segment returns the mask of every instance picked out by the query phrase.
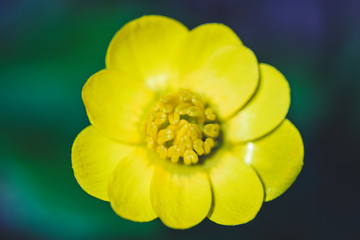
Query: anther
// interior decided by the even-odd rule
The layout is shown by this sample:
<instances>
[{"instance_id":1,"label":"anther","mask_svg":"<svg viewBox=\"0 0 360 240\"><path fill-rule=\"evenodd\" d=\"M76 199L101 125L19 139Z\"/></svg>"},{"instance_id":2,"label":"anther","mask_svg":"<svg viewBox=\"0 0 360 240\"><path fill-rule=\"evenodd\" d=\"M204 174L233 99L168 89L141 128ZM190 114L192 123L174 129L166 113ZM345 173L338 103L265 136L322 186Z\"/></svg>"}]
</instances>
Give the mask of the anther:
<instances>
[{"instance_id":1,"label":"anther","mask_svg":"<svg viewBox=\"0 0 360 240\"><path fill-rule=\"evenodd\" d=\"M172 104L170 104L168 103L164 105L164 112L167 113L167 114L172 112L174 107Z\"/></svg>"},{"instance_id":2,"label":"anther","mask_svg":"<svg viewBox=\"0 0 360 240\"><path fill-rule=\"evenodd\" d=\"M180 95L179 97L181 101L185 101L183 102L191 100L192 96L191 92L189 90L185 89L180 89L179 95Z\"/></svg>"},{"instance_id":3,"label":"anther","mask_svg":"<svg viewBox=\"0 0 360 240\"><path fill-rule=\"evenodd\" d=\"M185 115L187 113L188 109L191 105L190 103L183 103L179 104L175 109L175 112L181 115Z\"/></svg>"},{"instance_id":4,"label":"anther","mask_svg":"<svg viewBox=\"0 0 360 240\"><path fill-rule=\"evenodd\" d=\"M196 164L198 161L199 160L197 154L192 150L189 149L185 151L184 156L184 164L188 165L192 164Z\"/></svg>"},{"instance_id":5,"label":"anther","mask_svg":"<svg viewBox=\"0 0 360 240\"><path fill-rule=\"evenodd\" d=\"M158 132L158 134L157 143L161 145L162 144L173 139L175 136L174 132L170 129L163 129Z\"/></svg>"},{"instance_id":6,"label":"anther","mask_svg":"<svg viewBox=\"0 0 360 240\"><path fill-rule=\"evenodd\" d=\"M209 137L216 138L219 134L219 125L217 124L207 124L206 126L205 124L204 130L203 130L206 136L207 135Z\"/></svg>"},{"instance_id":7,"label":"anther","mask_svg":"<svg viewBox=\"0 0 360 240\"><path fill-rule=\"evenodd\" d=\"M189 129L191 140L195 141L196 139L201 138L201 135L199 135L197 130L196 127L197 125L196 124L192 124Z\"/></svg>"},{"instance_id":8,"label":"anther","mask_svg":"<svg viewBox=\"0 0 360 240\"><path fill-rule=\"evenodd\" d=\"M167 156L167 148L165 146L161 145L159 145L156 150L160 155L161 158L165 159Z\"/></svg>"},{"instance_id":9,"label":"anther","mask_svg":"<svg viewBox=\"0 0 360 240\"><path fill-rule=\"evenodd\" d=\"M148 136L150 136L155 140L157 137L157 133L158 129L155 123L153 122L148 122L147 131Z\"/></svg>"},{"instance_id":10,"label":"anther","mask_svg":"<svg viewBox=\"0 0 360 240\"><path fill-rule=\"evenodd\" d=\"M189 136L187 135L186 134L183 138L183 143L186 149L191 149L193 148L193 144Z\"/></svg>"},{"instance_id":11,"label":"anther","mask_svg":"<svg viewBox=\"0 0 360 240\"><path fill-rule=\"evenodd\" d=\"M169 114L168 116L169 120L169 122L171 125L175 125L179 123L180 119L180 114L175 111L174 112Z\"/></svg>"},{"instance_id":12,"label":"anther","mask_svg":"<svg viewBox=\"0 0 360 240\"><path fill-rule=\"evenodd\" d=\"M190 124L186 124L180 128L176 133L177 133L177 135L174 141L174 145L175 144L179 143L179 140L183 137L184 137L188 130L190 126Z\"/></svg>"},{"instance_id":13,"label":"anther","mask_svg":"<svg viewBox=\"0 0 360 240\"><path fill-rule=\"evenodd\" d=\"M154 149L155 143L154 139L150 137L148 137L146 138L147 146L149 149Z\"/></svg>"},{"instance_id":14,"label":"anther","mask_svg":"<svg viewBox=\"0 0 360 240\"><path fill-rule=\"evenodd\" d=\"M202 100L198 97L195 95L192 97L192 103L196 106L202 109L204 108L204 104Z\"/></svg>"},{"instance_id":15,"label":"anther","mask_svg":"<svg viewBox=\"0 0 360 240\"><path fill-rule=\"evenodd\" d=\"M197 140L193 141L193 147L195 151L196 151L199 156L203 155L204 153L204 148L203 144L204 144L202 140L200 139L195 139Z\"/></svg>"},{"instance_id":16,"label":"anther","mask_svg":"<svg viewBox=\"0 0 360 240\"><path fill-rule=\"evenodd\" d=\"M205 111L205 115L207 119L207 120L212 121L216 120L216 116L211 108L207 108Z\"/></svg>"},{"instance_id":17,"label":"anther","mask_svg":"<svg viewBox=\"0 0 360 240\"><path fill-rule=\"evenodd\" d=\"M188 108L187 109L186 114L191 117L199 117L203 115L203 111L198 107L196 106L192 106Z\"/></svg>"},{"instance_id":18,"label":"anther","mask_svg":"<svg viewBox=\"0 0 360 240\"><path fill-rule=\"evenodd\" d=\"M157 112L154 117L155 117L154 122L156 126L157 124L157 126L161 125L166 122L167 118L167 114L162 112Z\"/></svg>"},{"instance_id":19,"label":"anther","mask_svg":"<svg viewBox=\"0 0 360 240\"><path fill-rule=\"evenodd\" d=\"M175 98L176 95L174 94L169 94L162 96L160 99L161 102L165 103L169 102L174 98Z\"/></svg>"},{"instance_id":20,"label":"anther","mask_svg":"<svg viewBox=\"0 0 360 240\"><path fill-rule=\"evenodd\" d=\"M205 154L209 154L211 150L211 149L214 145L214 140L211 138L206 138L206 140L204 142L204 150Z\"/></svg>"},{"instance_id":21,"label":"anther","mask_svg":"<svg viewBox=\"0 0 360 240\"><path fill-rule=\"evenodd\" d=\"M174 145L172 151L172 153L170 157L171 157L171 162L175 162L174 163L178 162L179 159L181 154L181 148L176 145Z\"/></svg>"}]
</instances>

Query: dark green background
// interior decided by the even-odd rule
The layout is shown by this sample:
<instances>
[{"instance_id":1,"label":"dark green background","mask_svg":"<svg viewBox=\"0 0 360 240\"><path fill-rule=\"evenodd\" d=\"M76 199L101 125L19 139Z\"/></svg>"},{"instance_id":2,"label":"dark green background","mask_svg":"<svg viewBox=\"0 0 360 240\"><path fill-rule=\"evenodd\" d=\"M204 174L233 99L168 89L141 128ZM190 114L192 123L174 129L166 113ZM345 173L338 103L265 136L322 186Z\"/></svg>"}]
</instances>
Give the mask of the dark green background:
<instances>
[{"instance_id":1,"label":"dark green background","mask_svg":"<svg viewBox=\"0 0 360 240\"><path fill-rule=\"evenodd\" d=\"M360 98L359 94L360 44L360 1L301 0L291 1L180 0L172 1L118 1L22 0L6 1L0 0L0 238L83 239L137 239L141 238L204 239L216 238L253 239L355 239L358 231L359 200ZM289 117L302 133L305 146L305 165L296 182L284 195L269 203L265 203L255 220L247 224L233 227L226 227L214 224L208 220L189 230L179 231L168 229L157 220L149 223L135 223L123 220L114 213L107 203L87 195L77 184L71 168L70 150L75 137L89 123L81 99L81 88L89 76L104 67L104 59L107 47L114 33L127 22L145 14L160 14L175 18L191 28L206 22L220 22L230 26L255 53L260 61L274 65L284 74L290 83L292 100Z\"/></svg>"}]
</instances>

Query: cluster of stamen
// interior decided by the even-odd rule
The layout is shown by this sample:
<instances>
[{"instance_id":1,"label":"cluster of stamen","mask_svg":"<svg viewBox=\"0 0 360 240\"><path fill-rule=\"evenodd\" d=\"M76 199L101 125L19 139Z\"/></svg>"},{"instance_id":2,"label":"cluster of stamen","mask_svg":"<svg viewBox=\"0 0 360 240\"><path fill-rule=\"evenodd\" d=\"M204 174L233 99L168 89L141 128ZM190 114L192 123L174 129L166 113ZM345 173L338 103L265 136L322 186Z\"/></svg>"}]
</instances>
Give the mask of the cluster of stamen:
<instances>
[{"instance_id":1,"label":"cluster of stamen","mask_svg":"<svg viewBox=\"0 0 360 240\"><path fill-rule=\"evenodd\" d=\"M144 131L146 135L146 140L148 148L152 149L158 152L161 158L168 159L175 163L182 162L187 165L195 164L199 162L199 156L205 155L209 154L215 145L216 139L219 135L219 125L216 121L216 116L214 112L210 107L206 106L200 98L187 89L181 89L179 92L162 96L159 101L148 115L144 125Z\"/></svg>"}]
</instances>

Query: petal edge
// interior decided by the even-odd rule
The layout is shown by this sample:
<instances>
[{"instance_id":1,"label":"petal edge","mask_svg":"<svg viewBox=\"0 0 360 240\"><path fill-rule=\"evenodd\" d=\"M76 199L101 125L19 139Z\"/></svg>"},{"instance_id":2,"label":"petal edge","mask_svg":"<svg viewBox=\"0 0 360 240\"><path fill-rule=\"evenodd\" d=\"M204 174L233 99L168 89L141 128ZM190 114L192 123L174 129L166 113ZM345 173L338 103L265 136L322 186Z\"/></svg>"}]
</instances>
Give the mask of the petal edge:
<instances>
[{"instance_id":1,"label":"petal edge","mask_svg":"<svg viewBox=\"0 0 360 240\"><path fill-rule=\"evenodd\" d=\"M194 226L201 222L208 214L211 204L211 190L209 181L207 175L200 167L192 166L187 166L171 163L165 163L161 166L156 168L153 177L151 185L151 198L153 207L158 214L163 223L169 227L177 229L186 229Z\"/></svg>"},{"instance_id":2,"label":"petal edge","mask_svg":"<svg viewBox=\"0 0 360 240\"><path fill-rule=\"evenodd\" d=\"M143 137L141 133L141 118L143 117L145 109L149 107L154 97L154 92L146 88L140 80L123 73L112 70L104 69L91 76L85 84L82 91L82 97L90 122L110 138L123 142L130 143L140 143Z\"/></svg>"},{"instance_id":3,"label":"petal edge","mask_svg":"<svg viewBox=\"0 0 360 240\"><path fill-rule=\"evenodd\" d=\"M302 169L303 163L304 151L302 139L300 133L290 121L286 119L278 128L268 135L256 141L241 145L236 146L234 150L238 156L244 159L247 164L252 166L258 174L265 188L265 201L270 201L282 195L294 182Z\"/></svg>"},{"instance_id":4,"label":"petal edge","mask_svg":"<svg viewBox=\"0 0 360 240\"><path fill-rule=\"evenodd\" d=\"M258 63L255 54L248 48L242 45L230 45L218 49L204 64L198 71L188 75L182 82L182 87L191 89L205 97L213 107L217 107L214 109L218 114L219 118L224 119L232 115L244 105L245 105L254 93L259 81L259 74Z\"/></svg>"},{"instance_id":5,"label":"petal edge","mask_svg":"<svg viewBox=\"0 0 360 240\"><path fill-rule=\"evenodd\" d=\"M212 187L214 200L212 209L209 214L209 219L221 225L235 225L247 223L252 220L256 216L262 205L264 197L263 187L261 182L254 170L238 159L236 155L232 154L230 150L223 150L223 151L215 154L214 158L210 162L205 164L208 169Z\"/></svg>"},{"instance_id":6,"label":"petal edge","mask_svg":"<svg viewBox=\"0 0 360 240\"><path fill-rule=\"evenodd\" d=\"M242 43L236 33L226 25L218 23L207 23L198 26L191 30L181 43L176 53L176 57L174 62L174 66L179 75L178 81L187 75L194 71L199 70L206 60L220 48L225 46L232 45L241 45ZM181 82L174 81L173 86L175 89L181 87Z\"/></svg>"},{"instance_id":7,"label":"petal edge","mask_svg":"<svg viewBox=\"0 0 360 240\"><path fill-rule=\"evenodd\" d=\"M171 18L158 15L146 15L129 22L122 27L115 35L111 41L106 56L106 67L110 69L115 69L119 71L133 75L143 80L148 87L152 89L166 88L171 74L171 62L174 54L183 38L187 35L188 29L181 23Z\"/></svg>"},{"instance_id":8,"label":"petal edge","mask_svg":"<svg viewBox=\"0 0 360 240\"><path fill-rule=\"evenodd\" d=\"M279 125L285 118L290 105L290 90L288 82L280 72L272 66L262 63L260 66L260 81L259 86L255 94L249 102L249 103L234 116L226 122L227 133L225 137L228 141L235 142L243 142L256 139L261 137L268 133Z\"/></svg>"},{"instance_id":9,"label":"petal edge","mask_svg":"<svg viewBox=\"0 0 360 240\"><path fill-rule=\"evenodd\" d=\"M126 219L139 222L147 222L157 218L157 215L152 208L150 200L150 184L154 168L153 164L149 162L148 157L147 150L140 147L138 147L125 157L115 168L110 178L108 185L109 198L111 206L118 215Z\"/></svg>"},{"instance_id":10,"label":"petal edge","mask_svg":"<svg viewBox=\"0 0 360 240\"><path fill-rule=\"evenodd\" d=\"M100 131L93 126L89 126L81 131L76 138L73 144L71 156L72 156L72 165L75 177L82 188L90 195L105 201L108 201L107 183L111 173L118 163L120 161L134 148L127 145L117 143L109 139L100 133Z\"/></svg>"}]
</instances>

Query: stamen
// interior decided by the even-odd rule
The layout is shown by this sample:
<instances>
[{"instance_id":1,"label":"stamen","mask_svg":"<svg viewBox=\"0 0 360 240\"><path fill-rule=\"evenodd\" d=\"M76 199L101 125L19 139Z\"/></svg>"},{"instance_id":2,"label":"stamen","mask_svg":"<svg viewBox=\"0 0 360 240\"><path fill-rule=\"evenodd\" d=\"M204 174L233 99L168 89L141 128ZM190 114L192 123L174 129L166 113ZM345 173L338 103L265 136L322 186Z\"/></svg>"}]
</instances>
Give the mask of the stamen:
<instances>
[{"instance_id":1,"label":"stamen","mask_svg":"<svg viewBox=\"0 0 360 240\"><path fill-rule=\"evenodd\" d=\"M171 114L170 112L169 117L169 121L171 125L176 125L180 120L180 114L175 111Z\"/></svg>"},{"instance_id":2,"label":"stamen","mask_svg":"<svg viewBox=\"0 0 360 240\"><path fill-rule=\"evenodd\" d=\"M187 165L189 165L193 163L194 164L196 164L198 161L199 160L197 155L196 154L193 150L187 149L184 154L184 163Z\"/></svg>"},{"instance_id":3,"label":"stamen","mask_svg":"<svg viewBox=\"0 0 360 240\"><path fill-rule=\"evenodd\" d=\"M147 146L149 149L153 149L155 145L155 142L153 138L149 137L147 137L146 142L147 142Z\"/></svg>"},{"instance_id":4,"label":"stamen","mask_svg":"<svg viewBox=\"0 0 360 240\"><path fill-rule=\"evenodd\" d=\"M161 158L165 159L167 156L167 148L165 146L161 145L159 145L156 150L157 150L157 151L160 155Z\"/></svg>"},{"instance_id":5,"label":"stamen","mask_svg":"<svg viewBox=\"0 0 360 240\"><path fill-rule=\"evenodd\" d=\"M205 154L209 154L211 150L211 149L214 145L214 140L211 138L206 138L206 140L204 142L204 150Z\"/></svg>"},{"instance_id":6,"label":"stamen","mask_svg":"<svg viewBox=\"0 0 360 240\"><path fill-rule=\"evenodd\" d=\"M173 109L174 106L168 103L164 105L165 113L171 113Z\"/></svg>"},{"instance_id":7,"label":"stamen","mask_svg":"<svg viewBox=\"0 0 360 240\"><path fill-rule=\"evenodd\" d=\"M211 108L207 108L205 111L205 115L207 119L207 120L211 121L215 121L216 117L216 116Z\"/></svg>"},{"instance_id":8,"label":"stamen","mask_svg":"<svg viewBox=\"0 0 360 240\"><path fill-rule=\"evenodd\" d=\"M153 111L149 113L146 121L143 125L144 132L146 133L146 141L148 148L155 150L159 153L160 157L164 159L168 159L174 163L181 163L188 165L197 164L199 161L199 157L210 153L215 144L215 139L219 136L220 126L215 122L216 116L212 108L206 105L199 96L195 95L190 91L186 89L181 89L178 93L165 95L161 97L159 102L153 107Z\"/></svg>"},{"instance_id":9,"label":"stamen","mask_svg":"<svg viewBox=\"0 0 360 240\"><path fill-rule=\"evenodd\" d=\"M199 134L197 129L195 128L199 126L195 124L192 124L189 129L191 140L195 141L196 139L201 138L201 131L200 129L200 134Z\"/></svg>"},{"instance_id":10,"label":"stamen","mask_svg":"<svg viewBox=\"0 0 360 240\"><path fill-rule=\"evenodd\" d=\"M156 126L157 125L158 126L163 124L167 120L167 116L166 113L161 112L157 112L154 117L155 118L154 122Z\"/></svg>"},{"instance_id":11,"label":"stamen","mask_svg":"<svg viewBox=\"0 0 360 240\"><path fill-rule=\"evenodd\" d=\"M180 89L179 94L179 96L180 100L186 102L184 101L188 101L192 99L192 94L189 90L185 89Z\"/></svg>"},{"instance_id":12,"label":"stamen","mask_svg":"<svg viewBox=\"0 0 360 240\"><path fill-rule=\"evenodd\" d=\"M196 106L202 109L204 109L204 104L202 100L197 96L194 95L192 98L192 103Z\"/></svg>"},{"instance_id":13,"label":"stamen","mask_svg":"<svg viewBox=\"0 0 360 240\"><path fill-rule=\"evenodd\" d=\"M204 142L200 139L196 139L193 143L193 147L195 151L196 151L199 156L203 155L204 153L204 145L203 147Z\"/></svg>"},{"instance_id":14,"label":"stamen","mask_svg":"<svg viewBox=\"0 0 360 240\"><path fill-rule=\"evenodd\" d=\"M161 102L164 103L170 102L174 97L175 99L175 94L166 94L168 95L163 95L160 99Z\"/></svg>"},{"instance_id":15,"label":"stamen","mask_svg":"<svg viewBox=\"0 0 360 240\"><path fill-rule=\"evenodd\" d=\"M207 124L206 126L205 124L204 131L205 135L210 136L208 137L216 138L219 134L219 125L217 124Z\"/></svg>"},{"instance_id":16,"label":"stamen","mask_svg":"<svg viewBox=\"0 0 360 240\"><path fill-rule=\"evenodd\" d=\"M188 110L191 105L190 103L183 103L179 104L175 109L175 113L176 112L181 115L185 115L186 114Z\"/></svg>"},{"instance_id":17,"label":"stamen","mask_svg":"<svg viewBox=\"0 0 360 240\"><path fill-rule=\"evenodd\" d=\"M175 132L170 129L163 129L158 132L158 134L157 143L161 145L162 144L173 139L175 135L174 133Z\"/></svg>"}]
</instances>

